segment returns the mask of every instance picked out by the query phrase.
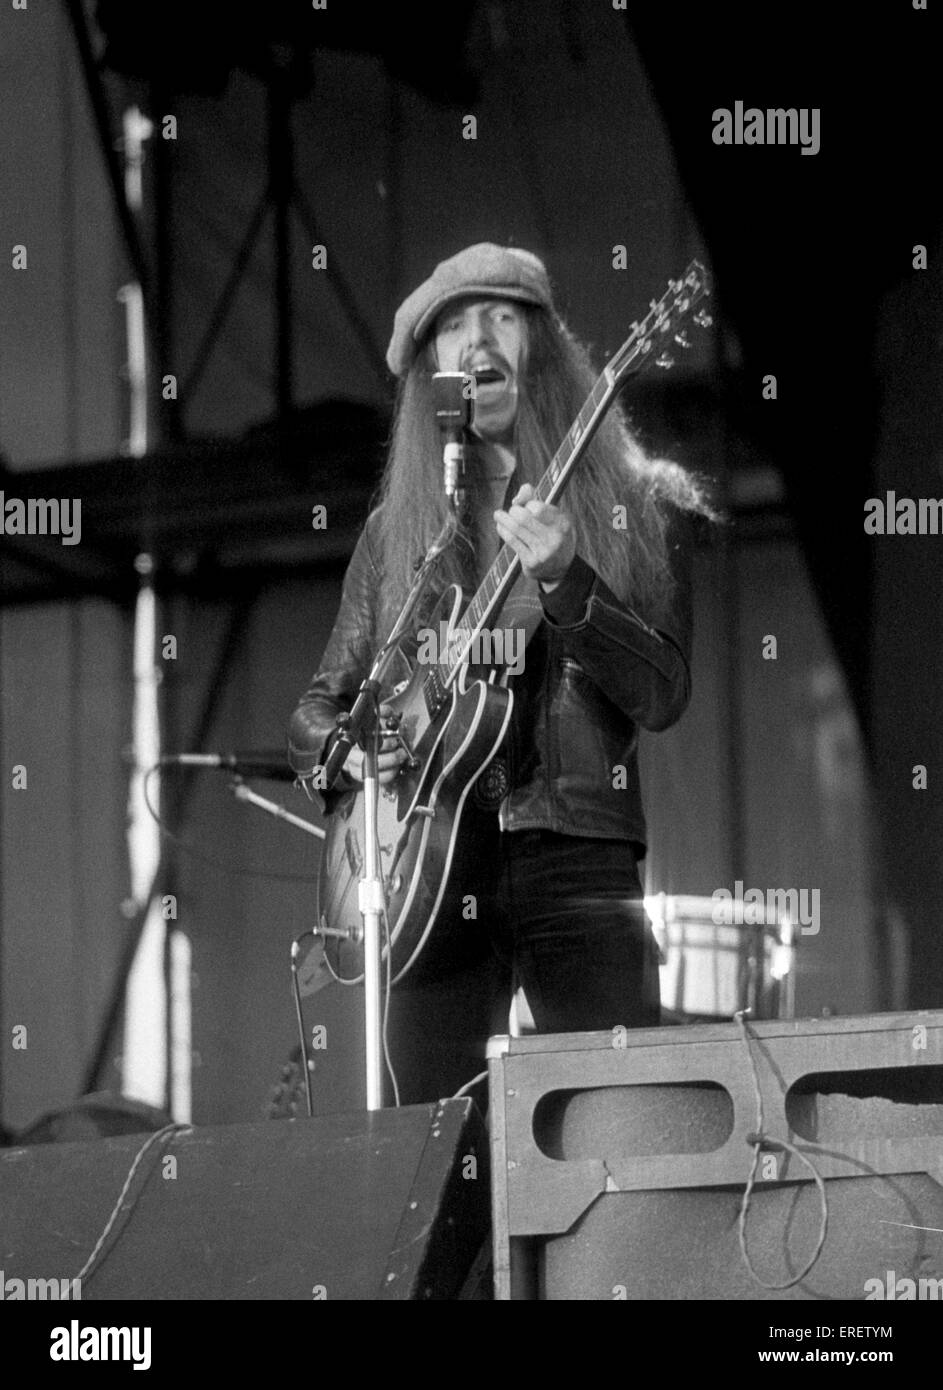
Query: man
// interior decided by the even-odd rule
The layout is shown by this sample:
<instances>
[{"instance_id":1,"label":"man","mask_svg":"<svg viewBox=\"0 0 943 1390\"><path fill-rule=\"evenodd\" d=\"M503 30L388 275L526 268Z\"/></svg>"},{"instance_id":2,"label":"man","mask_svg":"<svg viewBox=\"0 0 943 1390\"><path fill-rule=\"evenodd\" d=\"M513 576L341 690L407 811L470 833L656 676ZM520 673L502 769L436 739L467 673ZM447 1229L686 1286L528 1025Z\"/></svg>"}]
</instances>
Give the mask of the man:
<instances>
[{"instance_id":1,"label":"man","mask_svg":"<svg viewBox=\"0 0 943 1390\"><path fill-rule=\"evenodd\" d=\"M310 778L327 757L338 711L348 709L401 608L417 559L425 553L448 515L431 382L433 371L469 371L478 380L466 506L459 534L440 561L438 591L456 581L470 598L504 541L520 556L521 574L496 624L526 641L522 670L510 680L515 705L496 773L506 778L495 856L463 890L478 903L474 921L439 922L416 968L391 992L390 1046L404 1104L450 1095L482 1070L486 1037L506 1030L512 985L522 984L538 1031L555 1032L652 1025L659 1022L658 953L644 912L638 868L646 838L637 767L638 730L663 730L678 720L690 699L690 518L714 515L699 483L677 465L647 460L616 406L610 410L556 506L538 502L534 489L596 379L587 355L554 311L546 268L532 253L483 242L442 262L399 308L386 361L400 380L392 440L378 507L372 512L349 565L339 612L319 670L290 721L289 757L300 779ZM406 754L387 738L378 761L382 787L396 779ZM355 748L344 766L347 787L363 778L363 752ZM323 794L330 811L339 793Z\"/></svg>"}]
</instances>

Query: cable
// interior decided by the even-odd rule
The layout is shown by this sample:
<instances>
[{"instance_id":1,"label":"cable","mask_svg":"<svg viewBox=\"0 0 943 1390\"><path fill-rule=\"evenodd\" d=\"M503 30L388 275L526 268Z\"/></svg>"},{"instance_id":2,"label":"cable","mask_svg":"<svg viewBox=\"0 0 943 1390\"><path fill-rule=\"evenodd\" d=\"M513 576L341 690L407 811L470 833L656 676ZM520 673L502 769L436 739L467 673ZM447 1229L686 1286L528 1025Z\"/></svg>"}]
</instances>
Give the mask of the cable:
<instances>
[{"instance_id":1,"label":"cable","mask_svg":"<svg viewBox=\"0 0 943 1390\"><path fill-rule=\"evenodd\" d=\"M317 875L269 871L252 867L248 868L202 853L175 833L169 829L151 802L148 789L151 776L160 770L160 764L155 764L145 772L143 784L143 798L148 811L161 830L162 835L178 846L184 853L202 863L236 876L285 881L313 883Z\"/></svg>"},{"instance_id":2,"label":"cable","mask_svg":"<svg viewBox=\"0 0 943 1390\"><path fill-rule=\"evenodd\" d=\"M313 1098L311 1082L311 1067L309 1063L298 972L299 943L309 936L316 937L318 933L309 929L294 940L291 947L291 973L296 1016L299 1038L301 1062L304 1074L307 1112L309 1118L313 1118Z\"/></svg>"},{"instance_id":3,"label":"cable","mask_svg":"<svg viewBox=\"0 0 943 1390\"><path fill-rule=\"evenodd\" d=\"M478 1074L468 1082L463 1085L450 1099L455 1100L460 1098L469 1091L482 1080L488 1077L487 1069Z\"/></svg>"},{"instance_id":4,"label":"cable","mask_svg":"<svg viewBox=\"0 0 943 1390\"><path fill-rule=\"evenodd\" d=\"M79 1281L87 1279L116 1220L135 1173L147 1150L155 1143L177 1132L191 1129L191 1126L175 1123L162 1128L151 1135L138 1151L116 1202L104 1228L89 1257L75 1279ZM128 1210L129 1215L140 1195L140 1191L138 1197Z\"/></svg>"},{"instance_id":5,"label":"cable","mask_svg":"<svg viewBox=\"0 0 943 1390\"><path fill-rule=\"evenodd\" d=\"M387 951L385 997L382 1030L382 1040L385 1064L392 1085L394 1098L394 1107L399 1108L401 1103L397 1078L392 1062L388 1042L388 1025L391 991L391 959L392 951L387 914L384 906L382 914L383 918Z\"/></svg>"},{"instance_id":6,"label":"cable","mask_svg":"<svg viewBox=\"0 0 943 1390\"><path fill-rule=\"evenodd\" d=\"M772 1291L786 1290L798 1284L806 1277L818 1260L826 1240L828 1224L828 1200L824 1181L812 1161L789 1141L772 1139L764 1134L764 1122L762 1094L754 1058L750 1046L750 1035L745 1019L746 1010L739 1010L734 1015L734 1020L740 1028L750 1065L756 1103L756 1132L747 1136L747 1142L754 1145L753 1159L741 1206L738 1224L738 1236L741 1255L752 1278L765 1289ZM822 1213L819 1234L812 1256L798 1275L783 1283L769 1283L760 1278L754 1269L748 1253L746 1241L746 1223L760 1155L764 1148L768 1150L787 1151L804 1163L811 1172L821 1197Z\"/></svg>"}]
</instances>

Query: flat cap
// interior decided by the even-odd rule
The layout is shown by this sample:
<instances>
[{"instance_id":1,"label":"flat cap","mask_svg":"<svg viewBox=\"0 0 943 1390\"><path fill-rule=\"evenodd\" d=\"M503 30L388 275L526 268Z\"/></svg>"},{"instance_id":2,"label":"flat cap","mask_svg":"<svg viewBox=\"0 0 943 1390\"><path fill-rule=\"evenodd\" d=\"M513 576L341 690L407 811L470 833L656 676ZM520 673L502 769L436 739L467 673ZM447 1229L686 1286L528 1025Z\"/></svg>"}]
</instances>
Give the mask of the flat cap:
<instances>
[{"instance_id":1,"label":"flat cap","mask_svg":"<svg viewBox=\"0 0 943 1390\"><path fill-rule=\"evenodd\" d=\"M510 299L552 308L552 298L547 272L540 258L526 250L489 243L478 243L439 263L430 277L406 298L395 314L394 327L386 358L390 370L397 375L405 374L412 362L417 346L442 308L451 301L471 294Z\"/></svg>"}]
</instances>

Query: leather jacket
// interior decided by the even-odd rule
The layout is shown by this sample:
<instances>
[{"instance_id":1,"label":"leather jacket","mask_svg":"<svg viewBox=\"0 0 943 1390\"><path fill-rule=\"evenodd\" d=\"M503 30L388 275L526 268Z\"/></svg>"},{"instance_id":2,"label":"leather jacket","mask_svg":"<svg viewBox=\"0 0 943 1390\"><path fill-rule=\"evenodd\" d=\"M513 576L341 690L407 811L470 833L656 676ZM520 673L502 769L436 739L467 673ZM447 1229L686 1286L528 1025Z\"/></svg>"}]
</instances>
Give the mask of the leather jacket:
<instances>
[{"instance_id":1,"label":"leather jacket","mask_svg":"<svg viewBox=\"0 0 943 1390\"><path fill-rule=\"evenodd\" d=\"M500 754L506 762L510 788L500 807L501 828L510 831L538 828L571 835L633 841L639 856L645 853L646 831L637 764L638 730L664 731L682 716L690 697L692 524L689 515L669 509L668 545L675 585L670 615L655 629L624 604L578 554L563 579L549 593L539 590L544 615L527 647L523 671L508 681L515 698L510 728ZM374 510L360 536L345 577L340 608L319 669L290 719L288 735L289 762L300 778L308 776L325 760L338 711L349 709L398 613L385 600L375 535L380 515ZM332 810L338 791L321 792L326 811Z\"/></svg>"}]
</instances>

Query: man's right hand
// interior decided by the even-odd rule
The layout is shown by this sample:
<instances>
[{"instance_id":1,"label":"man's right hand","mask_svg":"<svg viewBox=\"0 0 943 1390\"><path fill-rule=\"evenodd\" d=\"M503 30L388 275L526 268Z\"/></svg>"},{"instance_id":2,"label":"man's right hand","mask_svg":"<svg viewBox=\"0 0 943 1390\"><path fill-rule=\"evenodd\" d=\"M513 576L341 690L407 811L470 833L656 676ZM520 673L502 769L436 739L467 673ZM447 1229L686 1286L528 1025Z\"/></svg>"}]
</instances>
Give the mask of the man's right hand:
<instances>
[{"instance_id":1,"label":"man's right hand","mask_svg":"<svg viewBox=\"0 0 943 1390\"><path fill-rule=\"evenodd\" d=\"M389 734L382 741L377 761L379 784L384 785L390 783L396 778L402 765L406 760L406 754L395 736ZM344 772L355 782L362 783L364 774L364 750L357 745L351 751L344 765ZM392 706L384 701L380 706L381 721L392 712Z\"/></svg>"}]
</instances>

